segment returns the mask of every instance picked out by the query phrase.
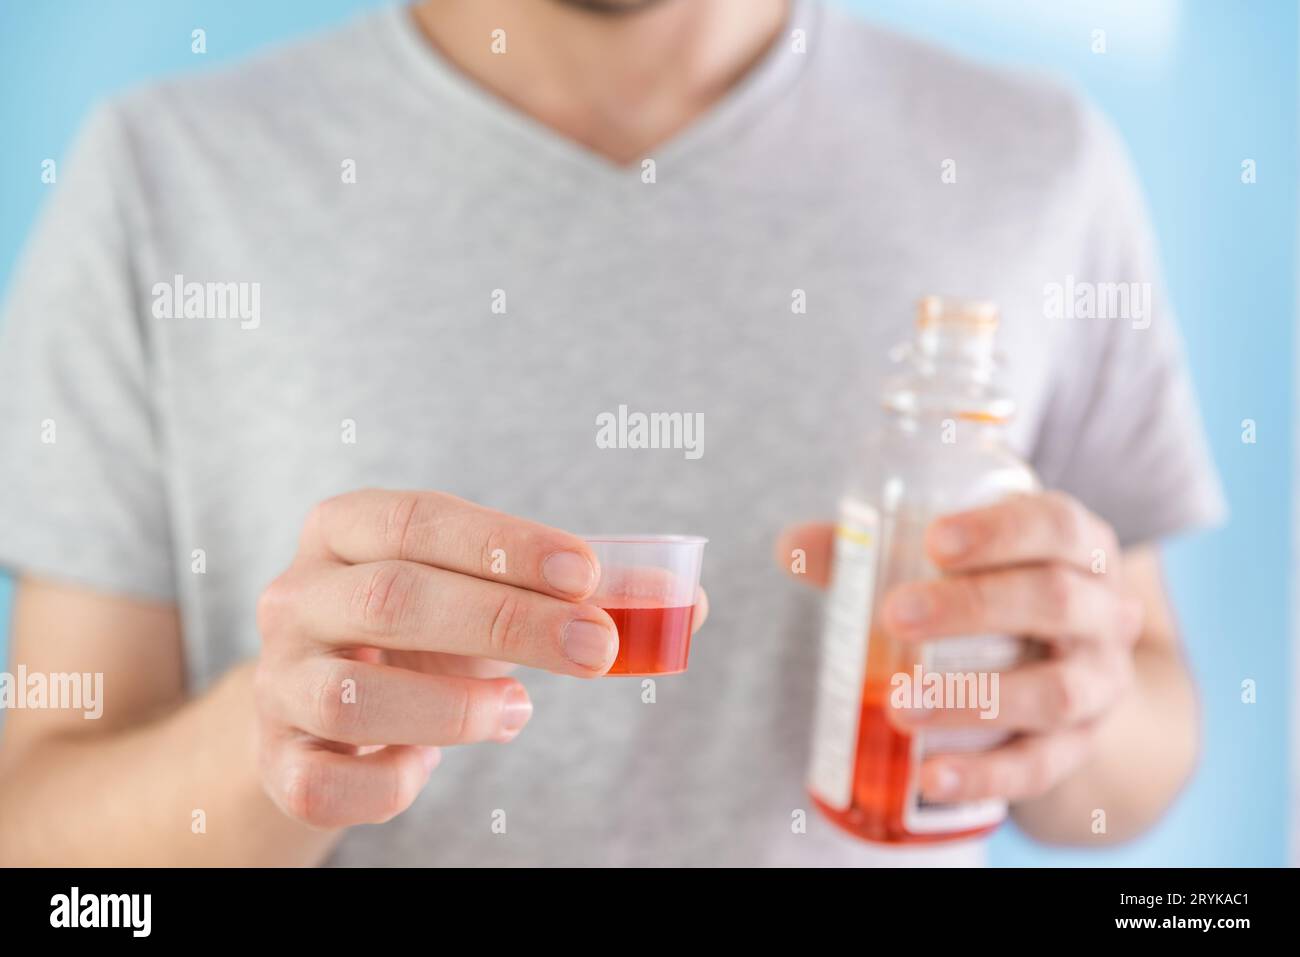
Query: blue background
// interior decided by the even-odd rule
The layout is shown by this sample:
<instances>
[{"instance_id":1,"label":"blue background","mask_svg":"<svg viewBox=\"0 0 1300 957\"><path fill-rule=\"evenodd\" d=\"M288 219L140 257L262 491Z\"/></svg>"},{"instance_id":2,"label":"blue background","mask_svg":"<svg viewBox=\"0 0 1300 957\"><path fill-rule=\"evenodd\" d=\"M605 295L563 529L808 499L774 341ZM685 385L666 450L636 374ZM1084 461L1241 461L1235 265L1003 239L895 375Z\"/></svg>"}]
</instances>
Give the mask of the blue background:
<instances>
[{"instance_id":1,"label":"blue background","mask_svg":"<svg viewBox=\"0 0 1300 957\"><path fill-rule=\"evenodd\" d=\"M1111 0L1031 2L997 0L845 0L865 14L987 60L1049 70L1081 87L1110 114L1129 142L1156 222L1170 293L1179 311L1202 408L1233 513L1228 527L1169 546L1169 578L1201 690L1206 739L1203 760L1194 782L1155 832L1121 849L1081 852L1035 847L1007 828L994 841L994 862L1004 864L1278 865L1285 862L1288 813L1288 719L1293 671L1289 650L1292 434L1297 188L1297 4L1292 0L1225 3L1218 0ZM41 161L60 157L90 104L105 94L161 74L201 69L381 4L380 0L322 0L291 4L246 0L63 0L46 3L0 0L0 281L4 286L42 198ZM11 588L0 581L0 658L6 659L4 643ZM207 54L190 53L190 32L198 26L207 30ZM1250 187L1239 182L1244 158L1256 160L1259 181ZM1258 703L1242 704L1240 686L1247 677L1258 682ZM1241 421L1256 420L1258 443L1242 444ZM1091 52L1092 30L1106 30L1107 53Z\"/></svg>"}]
</instances>

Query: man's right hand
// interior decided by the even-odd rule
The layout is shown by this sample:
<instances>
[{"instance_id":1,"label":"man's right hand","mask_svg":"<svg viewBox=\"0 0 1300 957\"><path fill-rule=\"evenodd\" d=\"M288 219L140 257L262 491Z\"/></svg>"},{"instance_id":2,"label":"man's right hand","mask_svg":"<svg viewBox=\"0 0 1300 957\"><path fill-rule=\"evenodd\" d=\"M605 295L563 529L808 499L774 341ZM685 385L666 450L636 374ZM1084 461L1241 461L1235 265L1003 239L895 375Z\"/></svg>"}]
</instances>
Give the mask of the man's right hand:
<instances>
[{"instance_id":1,"label":"man's right hand","mask_svg":"<svg viewBox=\"0 0 1300 957\"><path fill-rule=\"evenodd\" d=\"M440 493L364 490L332 498L317 506L306 522L294 562L260 596L257 619L264 643L255 676L261 774L267 792L284 813L321 829L385 821L409 807L439 759L438 746L513 739L531 717L532 704L521 682L505 676L514 663L580 677L601 676L615 660L619 642L613 622L601 608L581 602L595 589L600 572L590 548L578 537Z\"/></svg>"}]
</instances>

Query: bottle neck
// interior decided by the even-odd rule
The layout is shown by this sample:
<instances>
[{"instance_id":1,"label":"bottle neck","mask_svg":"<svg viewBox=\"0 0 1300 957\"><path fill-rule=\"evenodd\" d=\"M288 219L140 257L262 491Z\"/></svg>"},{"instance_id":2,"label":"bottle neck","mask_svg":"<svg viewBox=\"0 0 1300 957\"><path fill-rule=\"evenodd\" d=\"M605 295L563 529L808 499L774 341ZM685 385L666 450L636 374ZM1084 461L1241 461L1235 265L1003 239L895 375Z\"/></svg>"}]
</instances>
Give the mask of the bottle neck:
<instances>
[{"instance_id":1,"label":"bottle neck","mask_svg":"<svg viewBox=\"0 0 1300 957\"><path fill-rule=\"evenodd\" d=\"M996 383L998 364L992 332L954 324L928 323L920 327L914 340L900 348L896 355L901 371L887 381L882 397L885 407L903 420L937 419L1000 428L1014 412L1014 402Z\"/></svg>"}]
</instances>

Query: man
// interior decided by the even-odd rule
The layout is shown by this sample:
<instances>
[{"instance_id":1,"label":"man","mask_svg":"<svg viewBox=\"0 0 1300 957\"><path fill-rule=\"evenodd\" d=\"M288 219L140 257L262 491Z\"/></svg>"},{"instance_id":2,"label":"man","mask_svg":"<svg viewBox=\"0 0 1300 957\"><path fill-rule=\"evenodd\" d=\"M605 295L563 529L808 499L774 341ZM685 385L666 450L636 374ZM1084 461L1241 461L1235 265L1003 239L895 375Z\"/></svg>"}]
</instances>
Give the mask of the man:
<instances>
[{"instance_id":1,"label":"man","mask_svg":"<svg viewBox=\"0 0 1300 957\"><path fill-rule=\"evenodd\" d=\"M912 301L930 291L996 299L1020 408L1012 438L1053 490L936 523L928 542L947 579L888 597L887 619L908 635L1031 633L1053 654L1003 677L999 727L1018 736L991 753L930 758L922 785L934 800L1008 797L1019 827L1042 840L1089 843L1134 835L1166 808L1195 761L1195 706L1159 570L1158 539L1215 519L1221 507L1168 311L1114 319L1050 317L1042 291L1053 283L1152 282L1154 263L1139 198L1113 137L1093 113L1053 86L973 65L811 3L774 0L435 0L378 14L231 71L160 85L110 102L90 122L22 266L3 324L1 559L19 572L11 657L32 672L104 672L104 718L42 710L7 714L0 760L0 859L7 863L851 864L924 859L855 842L816 817L800 829L820 601L772 568L802 548L812 584L827 578L828 526L789 523L827 513L852 466L894 343L908 335ZM709 617L686 674L653 684L599 679L618 648L608 616L585 601L599 573L578 533L646 530L705 534ZM696 451L600 447L592 423L619 408L703 416L705 441ZM978 844L928 852L937 861L978 861Z\"/></svg>"}]
</instances>

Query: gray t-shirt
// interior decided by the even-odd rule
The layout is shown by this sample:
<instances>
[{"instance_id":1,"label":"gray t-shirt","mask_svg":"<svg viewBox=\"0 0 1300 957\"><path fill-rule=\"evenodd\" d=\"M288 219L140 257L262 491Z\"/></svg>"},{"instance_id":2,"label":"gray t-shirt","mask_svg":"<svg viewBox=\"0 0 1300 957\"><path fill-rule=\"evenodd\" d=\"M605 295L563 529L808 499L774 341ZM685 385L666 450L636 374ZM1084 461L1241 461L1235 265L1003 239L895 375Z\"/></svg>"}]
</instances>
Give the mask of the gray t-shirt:
<instances>
[{"instance_id":1,"label":"gray t-shirt","mask_svg":"<svg viewBox=\"0 0 1300 957\"><path fill-rule=\"evenodd\" d=\"M803 791L821 603L773 564L773 538L786 522L829 516L878 396L888 347L909 336L915 299L928 291L996 299L1019 412L1010 437L1050 485L1074 493L1136 544L1214 520L1222 508L1172 321L1157 285L1148 315L1115 320L1052 315L1050 288L1076 303L1080 284L1156 281L1150 238L1135 184L1114 136L1094 112L1054 85L973 64L811 3L798 3L771 53L708 115L628 169L617 168L514 111L439 59L401 10L388 10L229 70L167 82L120 97L95 111L65 166L17 274L0 331L0 562L22 571L179 603L194 692L260 646L253 615L258 592L289 562L308 507L331 494L370 485L437 489L573 531L675 531L708 535L704 580L713 607L685 675L660 679L650 704L638 680L578 680L524 671L536 714L517 742L450 749L416 806L387 825L353 829L334 858L344 864L856 864L891 859L820 821ZM704 414L704 452L599 447L596 417L627 410ZM799 809L810 812L806 835L791 825Z\"/></svg>"}]
</instances>

